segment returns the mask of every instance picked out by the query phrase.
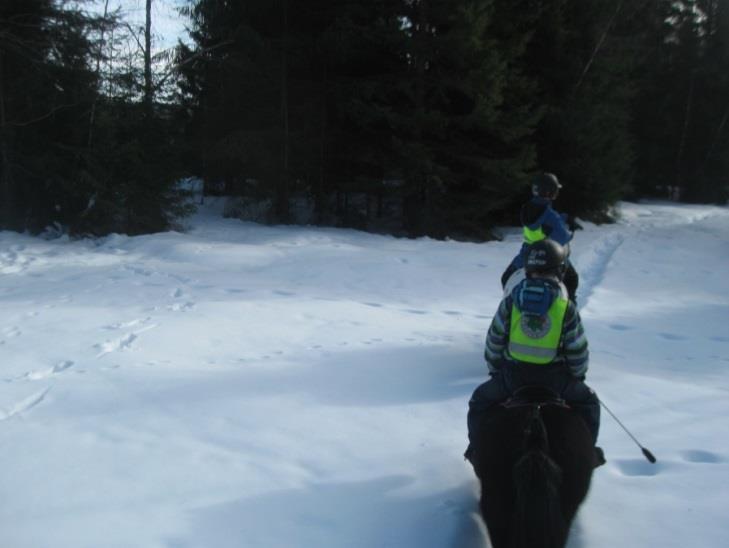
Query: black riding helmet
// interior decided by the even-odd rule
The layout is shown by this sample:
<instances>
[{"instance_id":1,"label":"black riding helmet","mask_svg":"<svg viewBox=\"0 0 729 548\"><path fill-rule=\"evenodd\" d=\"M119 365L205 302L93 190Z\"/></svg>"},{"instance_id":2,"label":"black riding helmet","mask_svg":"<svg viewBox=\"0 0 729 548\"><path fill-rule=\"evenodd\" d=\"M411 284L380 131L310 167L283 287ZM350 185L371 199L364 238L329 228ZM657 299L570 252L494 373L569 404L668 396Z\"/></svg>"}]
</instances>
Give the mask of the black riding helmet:
<instances>
[{"instance_id":1,"label":"black riding helmet","mask_svg":"<svg viewBox=\"0 0 729 548\"><path fill-rule=\"evenodd\" d=\"M551 173L541 173L535 177L532 183L532 195L548 198L554 198L562 187L555 175Z\"/></svg>"},{"instance_id":2,"label":"black riding helmet","mask_svg":"<svg viewBox=\"0 0 729 548\"><path fill-rule=\"evenodd\" d=\"M544 239L534 243L527 248L525 258L525 270L528 276L544 276L555 275L561 280L564 273L565 266L565 262L567 255L564 247L558 243L550 239Z\"/></svg>"}]
</instances>

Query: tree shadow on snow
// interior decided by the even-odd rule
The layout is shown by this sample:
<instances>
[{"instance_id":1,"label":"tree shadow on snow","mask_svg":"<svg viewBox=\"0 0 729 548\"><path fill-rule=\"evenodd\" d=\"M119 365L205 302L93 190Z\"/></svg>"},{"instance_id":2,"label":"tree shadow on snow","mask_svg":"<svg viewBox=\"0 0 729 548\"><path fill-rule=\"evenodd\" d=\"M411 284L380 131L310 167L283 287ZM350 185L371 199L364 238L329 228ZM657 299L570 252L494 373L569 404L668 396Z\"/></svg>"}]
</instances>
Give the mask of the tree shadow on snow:
<instances>
[{"instance_id":1,"label":"tree shadow on snow","mask_svg":"<svg viewBox=\"0 0 729 548\"><path fill-rule=\"evenodd\" d=\"M194 401L209 398L213 399L256 397L271 395L298 394L312 398L321 404L337 406L371 406L398 405L439 401L463 397L464 407L474 388L487 377L486 365L478 359L479 353L469 349L460 349L444 346L424 346L420 347L393 347L384 349L337 352L329 355L281 364L267 363L250 366L245 364L235 371L224 372L180 385L168 378L164 385L149 387L155 392L149 396L162 399L167 391L173 392L177 400Z\"/></svg>"},{"instance_id":2,"label":"tree shadow on snow","mask_svg":"<svg viewBox=\"0 0 729 548\"><path fill-rule=\"evenodd\" d=\"M422 497L399 494L398 490L412 484L414 478L398 475L361 482L330 484L313 484L304 488L271 493L200 508L192 511L189 521L189 533L183 538L168 539L166 545L171 548L184 548L196 546L214 546L218 548L240 548L244 546L302 548L357 548L418 546L422 548L451 546L465 548L480 548L486 543L475 515L476 505L471 489L466 485L459 488Z\"/></svg>"}]
</instances>

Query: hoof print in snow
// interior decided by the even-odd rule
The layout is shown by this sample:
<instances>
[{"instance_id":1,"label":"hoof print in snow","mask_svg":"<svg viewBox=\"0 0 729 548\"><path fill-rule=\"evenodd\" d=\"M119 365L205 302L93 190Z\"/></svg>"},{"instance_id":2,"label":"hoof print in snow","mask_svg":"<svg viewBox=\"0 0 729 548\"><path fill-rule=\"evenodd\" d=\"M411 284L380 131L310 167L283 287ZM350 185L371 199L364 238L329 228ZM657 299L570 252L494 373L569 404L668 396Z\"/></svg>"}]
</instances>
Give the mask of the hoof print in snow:
<instances>
[{"instance_id":1,"label":"hoof print in snow","mask_svg":"<svg viewBox=\"0 0 729 548\"><path fill-rule=\"evenodd\" d=\"M688 450L683 452L682 453L682 457L688 462L694 463L709 464L720 463L725 461L721 456L711 452L703 450Z\"/></svg>"},{"instance_id":2,"label":"hoof print in snow","mask_svg":"<svg viewBox=\"0 0 729 548\"><path fill-rule=\"evenodd\" d=\"M664 339L674 341L679 341L686 340L686 337L680 335L669 333L659 333L659 336Z\"/></svg>"},{"instance_id":3,"label":"hoof print in snow","mask_svg":"<svg viewBox=\"0 0 729 548\"><path fill-rule=\"evenodd\" d=\"M626 476L654 476L658 474L660 470L660 464L653 464L641 459L617 459L615 462L621 473Z\"/></svg>"}]
</instances>

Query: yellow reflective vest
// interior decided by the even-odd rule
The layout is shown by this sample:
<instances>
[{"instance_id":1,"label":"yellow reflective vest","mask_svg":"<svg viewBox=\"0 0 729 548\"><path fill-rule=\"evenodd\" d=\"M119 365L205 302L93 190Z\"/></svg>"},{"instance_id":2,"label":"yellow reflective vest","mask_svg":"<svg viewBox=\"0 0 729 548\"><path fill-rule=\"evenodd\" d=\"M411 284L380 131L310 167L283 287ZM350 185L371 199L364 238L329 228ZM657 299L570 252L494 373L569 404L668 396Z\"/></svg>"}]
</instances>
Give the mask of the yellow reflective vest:
<instances>
[{"instance_id":1,"label":"yellow reflective vest","mask_svg":"<svg viewBox=\"0 0 729 548\"><path fill-rule=\"evenodd\" d=\"M543 230L541 226L534 230L530 229L528 226L524 226L523 229L524 242L530 245L538 241L540 241L546 238L546 235Z\"/></svg>"},{"instance_id":2,"label":"yellow reflective vest","mask_svg":"<svg viewBox=\"0 0 729 548\"><path fill-rule=\"evenodd\" d=\"M545 315L525 314L513 304L511 312L510 331L508 350L511 357L519 361L536 364L549 364L557 357L564 321L569 301L560 295L553 302Z\"/></svg>"}]
</instances>

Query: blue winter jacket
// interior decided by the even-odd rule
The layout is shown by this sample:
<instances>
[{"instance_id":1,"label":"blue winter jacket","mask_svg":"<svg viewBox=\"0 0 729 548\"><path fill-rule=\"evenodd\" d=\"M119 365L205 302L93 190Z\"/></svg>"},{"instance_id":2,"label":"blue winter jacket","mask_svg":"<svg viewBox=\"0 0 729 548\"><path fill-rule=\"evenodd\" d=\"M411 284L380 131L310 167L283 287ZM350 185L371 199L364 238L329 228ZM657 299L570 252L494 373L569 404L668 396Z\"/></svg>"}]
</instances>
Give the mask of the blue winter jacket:
<instances>
[{"instance_id":1,"label":"blue winter jacket","mask_svg":"<svg viewBox=\"0 0 729 548\"><path fill-rule=\"evenodd\" d=\"M566 223L566 215L559 215L551 206L552 201L546 198L535 196L521 208L521 219L522 225L527 227L532 230L536 230L541 227L546 236L551 239L564 246L572 240L573 235L569 230ZM523 268L524 253L529 244L524 243L519 253L511 263L517 268Z\"/></svg>"}]
</instances>

